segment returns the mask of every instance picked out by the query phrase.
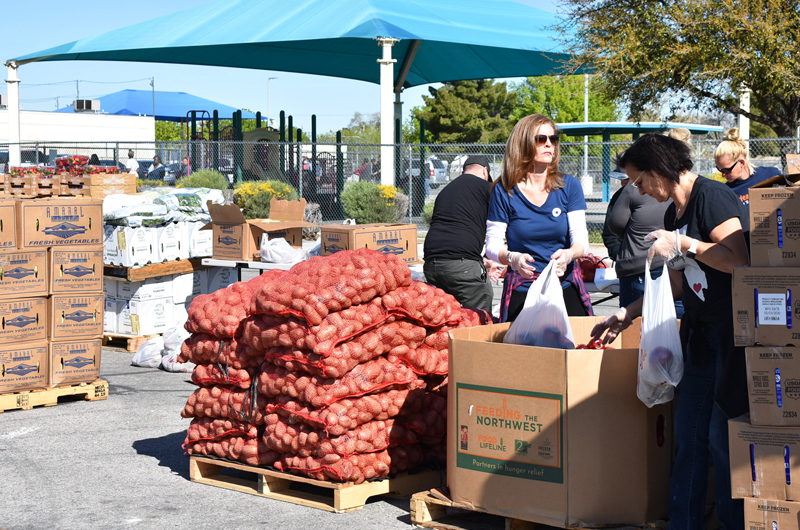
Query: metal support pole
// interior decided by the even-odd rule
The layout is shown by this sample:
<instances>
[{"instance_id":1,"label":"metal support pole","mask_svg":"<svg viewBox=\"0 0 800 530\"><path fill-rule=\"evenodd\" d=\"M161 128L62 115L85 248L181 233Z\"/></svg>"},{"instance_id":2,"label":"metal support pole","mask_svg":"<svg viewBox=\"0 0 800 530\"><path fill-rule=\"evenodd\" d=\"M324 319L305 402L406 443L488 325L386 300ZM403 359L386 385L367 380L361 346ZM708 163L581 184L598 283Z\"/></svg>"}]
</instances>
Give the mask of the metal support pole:
<instances>
[{"instance_id":1,"label":"metal support pole","mask_svg":"<svg viewBox=\"0 0 800 530\"><path fill-rule=\"evenodd\" d=\"M303 198L303 185L304 171L302 162L301 147L302 132L301 129L297 129L296 154L296 158L298 170L299 180L299 189L300 197Z\"/></svg>"},{"instance_id":2,"label":"metal support pole","mask_svg":"<svg viewBox=\"0 0 800 530\"><path fill-rule=\"evenodd\" d=\"M259 129L261 128L262 124L262 118L261 113L259 110L256 114L256 128Z\"/></svg>"},{"instance_id":3,"label":"metal support pole","mask_svg":"<svg viewBox=\"0 0 800 530\"><path fill-rule=\"evenodd\" d=\"M286 134L285 113L282 109L280 112L279 124L280 160L280 172L283 177L284 181L286 181L286 155L285 148Z\"/></svg>"},{"instance_id":4,"label":"metal support pole","mask_svg":"<svg viewBox=\"0 0 800 530\"><path fill-rule=\"evenodd\" d=\"M399 39L387 37L378 37L378 44L382 47L383 57L377 61L380 65L381 141L381 184L386 185L394 185L394 175L390 172L394 165L394 151L391 145L394 136L392 132L394 124L394 105L392 99L394 80L394 65L396 61L391 54L392 47ZM390 168L389 173L382 168Z\"/></svg>"},{"instance_id":5,"label":"metal support pole","mask_svg":"<svg viewBox=\"0 0 800 530\"><path fill-rule=\"evenodd\" d=\"M8 104L8 115L9 161L8 159L9 166L21 164L20 143L20 96L19 92L20 80L17 74L18 65L14 62L8 62L4 64L8 70L8 78L5 80L7 84Z\"/></svg>"},{"instance_id":6,"label":"metal support pole","mask_svg":"<svg viewBox=\"0 0 800 530\"><path fill-rule=\"evenodd\" d=\"M420 177L422 177L425 166L425 162L426 148L425 150L426 139L425 120L421 118L420 123L420 161L419 165ZM409 167L409 175L412 173Z\"/></svg>"},{"instance_id":7,"label":"metal support pole","mask_svg":"<svg viewBox=\"0 0 800 530\"><path fill-rule=\"evenodd\" d=\"M219 115L217 110L213 110L212 127L212 137L214 142L213 155L213 166L215 170L219 170L220 149L219 142Z\"/></svg>"},{"instance_id":8,"label":"metal support pole","mask_svg":"<svg viewBox=\"0 0 800 530\"><path fill-rule=\"evenodd\" d=\"M242 114L240 110L235 111L233 120L234 126L234 136L236 141L234 159L235 157L235 163L234 184L242 180L242 161L243 157L242 148Z\"/></svg>"},{"instance_id":9,"label":"metal support pole","mask_svg":"<svg viewBox=\"0 0 800 530\"><path fill-rule=\"evenodd\" d=\"M342 151L342 138L341 131L337 131L336 136L336 183L335 212L331 212L335 215L335 219L343 219L344 215L341 198L341 194L344 187L344 163Z\"/></svg>"},{"instance_id":10,"label":"metal support pole","mask_svg":"<svg viewBox=\"0 0 800 530\"><path fill-rule=\"evenodd\" d=\"M610 132L604 132L603 135L602 162L602 202L608 202L610 198L610 182L609 177L611 169L611 165L610 141Z\"/></svg>"},{"instance_id":11,"label":"metal support pole","mask_svg":"<svg viewBox=\"0 0 800 530\"><path fill-rule=\"evenodd\" d=\"M191 126L190 147L191 145L190 153L186 153L189 155L189 172L196 170L197 166L198 153L197 150L197 120L196 111L191 111Z\"/></svg>"}]
</instances>

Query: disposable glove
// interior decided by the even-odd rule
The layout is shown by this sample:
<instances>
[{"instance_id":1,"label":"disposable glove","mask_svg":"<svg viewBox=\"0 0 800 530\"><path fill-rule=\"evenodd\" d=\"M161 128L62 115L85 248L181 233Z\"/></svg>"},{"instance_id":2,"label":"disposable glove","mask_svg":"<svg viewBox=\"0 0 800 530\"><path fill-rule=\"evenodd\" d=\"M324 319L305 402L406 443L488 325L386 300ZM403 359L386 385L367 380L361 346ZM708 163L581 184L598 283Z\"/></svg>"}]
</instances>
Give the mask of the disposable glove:
<instances>
[{"instance_id":1,"label":"disposable glove","mask_svg":"<svg viewBox=\"0 0 800 530\"><path fill-rule=\"evenodd\" d=\"M574 253L569 249L560 249L551 255L551 259L556 260L556 273L558 277L564 276L567 266L573 261L574 257Z\"/></svg>"},{"instance_id":2,"label":"disposable glove","mask_svg":"<svg viewBox=\"0 0 800 530\"><path fill-rule=\"evenodd\" d=\"M507 257L510 267L524 278L532 278L535 270L531 264L536 260L528 254L519 252L509 252Z\"/></svg>"},{"instance_id":3,"label":"disposable glove","mask_svg":"<svg viewBox=\"0 0 800 530\"><path fill-rule=\"evenodd\" d=\"M602 340L602 344L605 345L614 341L618 335L633 323L625 307L621 307L617 312L601 321L593 327L591 333L592 339L600 339L604 331L606 333Z\"/></svg>"},{"instance_id":4,"label":"disposable glove","mask_svg":"<svg viewBox=\"0 0 800 530\"><path fill-rule=\"evenodd\" d=\"M680 249L680 233L677 229L672 232L664 230L660 230L654 231L646 235L644 241L654 241L648 252L648 260L652 260L655 255L661 256L671 269L682 270L685 265L683 258L683 254Z\"/></svg>"},{"instance_id":5,"label":"disposable glove","mask_svg":"<svg viewBox=\"0 0 800 530\"><path fill-rule=\"evenodd\" d=\"M498 262L485 258L484 261L484 265L487 271L489 279L498 284L500 280L506 267Z\"/></svg>"}]
</instances>

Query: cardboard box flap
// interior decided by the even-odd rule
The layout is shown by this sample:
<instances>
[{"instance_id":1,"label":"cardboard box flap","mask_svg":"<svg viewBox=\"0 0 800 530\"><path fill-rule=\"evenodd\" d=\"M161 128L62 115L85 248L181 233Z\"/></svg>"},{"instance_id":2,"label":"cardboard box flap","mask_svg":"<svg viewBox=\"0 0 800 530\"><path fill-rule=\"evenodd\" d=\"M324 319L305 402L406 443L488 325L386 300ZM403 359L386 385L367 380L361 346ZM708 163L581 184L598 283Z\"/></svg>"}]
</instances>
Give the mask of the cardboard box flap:
<instances>
[{"instance_id":1,"label":"cardboard box flap","mask_svg":"<svg viewBox=\"0 0 800 530\"><path fill-rule=\"evenodd\" d=\"M789 187L797 187L800 180L800 172L798 173L791 173L784 175L780 175L773 177L751 187L756 188ZM800 170L800 166L796 169Z\"/></svg>"},{"instance_id":2,"label":"cardboard box flap","mask_svg":"<svg viewBox=\"0 0 800 530\"><path fill-rule=\"evenodd\" d=\"M261 219L259 220L250 220L249 223L261 230L266 232L293 228L314 227L318 225L304 221L277 221L270 219Z\"/></svg>"},{"instance_id":3,"label":"cardboard box flap","mask_svg":"<svg viewBox=\"0 0 800 530\"><path fill-rule=\"evenodd\" d=\"M269 219L280 221L303 221L306 207L306 199L302 198L296 201L282 200L272 196L270 204L270 212Z\"/></svg>"},{"instance_id":4,"label":"cardboard box flap","mask_svg":"<svg viewBox=\"0 0 800 530\"><path fill-rule=\"evenodd\" d=\"M207 203L208 210L212 220L212 224L227 225L243 224L247 222L242 212L238 206L233 204L225 205L216 204L209 200ZM207 229L211 225L207 225L202 229Z\"/></svg>"}]
</instances>

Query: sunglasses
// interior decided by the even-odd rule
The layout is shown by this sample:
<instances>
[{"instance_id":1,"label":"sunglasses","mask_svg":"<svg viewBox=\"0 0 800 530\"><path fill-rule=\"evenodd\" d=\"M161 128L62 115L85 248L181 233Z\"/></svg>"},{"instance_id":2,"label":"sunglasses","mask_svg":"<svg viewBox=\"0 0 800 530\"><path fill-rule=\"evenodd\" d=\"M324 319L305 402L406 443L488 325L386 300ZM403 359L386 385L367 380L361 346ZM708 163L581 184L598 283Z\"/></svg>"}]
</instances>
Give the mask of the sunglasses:
<instances>
[{"instance_id":1,"label":"sunglasses","mask_svg":"<svg viewBox=\"0 0 800 530\"><path fill-rule=\"evenodd\" d=\"M720 169L718 166L717 169L721 174L730 174L739 162L741 160L737 160L734 164L729 167L730 168Z\"/></svg>"},{"instance_id":2,"label":"sunglasses","mask_svg":"<svg viewBox=\"0 0 800 530\"><path fill-rule=\"evenodd\" d=\"M536 145L541 146L547 143L548 139L553 146L559 143L559 135L535 135L534 138Z\"/></svg>"},{"instance_id":3,"label":"sunglasses","mask_svg":"<svg viewBox=\"0 0 800 530\"><path fill-rule=\"evenodd\" d=\"M640 182L639 182L642 176L646 171L647 170L640 172L636 179L631 182L630 185L637 189L639 189Z\"/></svg>"}]
</instances>

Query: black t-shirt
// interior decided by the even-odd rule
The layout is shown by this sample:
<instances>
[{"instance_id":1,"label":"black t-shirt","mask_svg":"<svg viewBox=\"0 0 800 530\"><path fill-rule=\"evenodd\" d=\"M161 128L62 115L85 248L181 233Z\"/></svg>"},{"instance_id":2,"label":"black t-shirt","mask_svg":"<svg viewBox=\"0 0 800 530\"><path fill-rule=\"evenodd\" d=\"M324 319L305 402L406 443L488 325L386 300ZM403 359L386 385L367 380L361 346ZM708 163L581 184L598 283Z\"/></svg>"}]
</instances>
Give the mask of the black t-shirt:
<instances>
[{"instance_id":1,"label":"black t-shirt","mask_svg":"<svg viewBox=\"0 0 800 530\"><path fill-rule=\"evenodd\" d=\"M463 174L443 188L436 198L431 224L424 243L424 259L455 259L466 258L482 262L482 251L485 239L491 183L477 176L470 174Z\"/></svg>"},{"instance_id":2,"label":"black t-shirt","mask_svg":"<svg viewBox=\"0 0 800 530\"><path fill-rule=\"evenodd\" d=\"M684 214L680 219L676 219L676 207L674 203L667 208L664 218L665 229L672 231L680 228L681 233L704 242L713 242L709 235L718 225L731 218L738 217L743 226L743 230L747 232L749 221L747 211L739 199L725 184L702 177L698 177L695 182ZM725 273L696 260L701 270L705 273L708 285L704 292L705 302L693 293L684 273L683 278L683 303L687 312L691 310L699 312L719 312L721 318L731 318L731 274Z\"/></svg>"}]
</instances>

